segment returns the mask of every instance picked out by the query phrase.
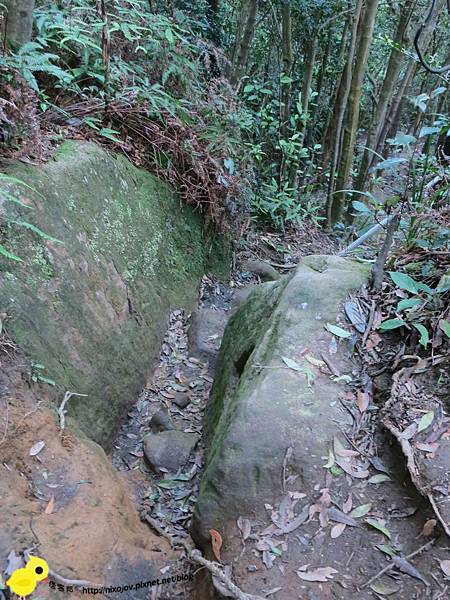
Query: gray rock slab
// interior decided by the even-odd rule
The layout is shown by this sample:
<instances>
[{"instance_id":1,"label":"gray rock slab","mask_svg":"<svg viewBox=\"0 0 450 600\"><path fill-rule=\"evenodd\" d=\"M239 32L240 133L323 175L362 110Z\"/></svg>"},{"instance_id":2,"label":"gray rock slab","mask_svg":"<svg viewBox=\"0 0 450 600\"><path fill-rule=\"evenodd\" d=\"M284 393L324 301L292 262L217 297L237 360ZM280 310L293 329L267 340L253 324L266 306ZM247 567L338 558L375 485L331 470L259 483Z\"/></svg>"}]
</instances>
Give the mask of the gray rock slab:
<instances>
[{"instance_id":1,"label":"gray rock slab","mask_svg":"<svg viewBox=\"0 0 450 600\"><path fill-rule=\"evenodd\" d=\"M156 471L164 468L171 472L175 472L186 464L192 451L199 440L199 436L194 433L189 433L173 430L147 434L144 439L144 455L150 466Z\"/></svg>"},{"instance_id":2,"label":"gray rock slab","mask_svg":"<svg viewBox=\"0 0 450 600\"><path fill-rule=\"evenodd\" d=\"M208 362L209 366L213 367L216 361L222 338L229 316L225 311L219 310L212 308L199 308L192 313L191 322L188 333L189 345L189 350L191 355L203 361Z\"/></svg>"},{"instance_id":3,"label":"gray rock slab","mask_svg":"<svg viewBox=\"0 0 450 600\"><path fill-rule=\"evenodd\" d=\"M264 504L276 501L282 492L283 460L288 448L292 448L291 470L298 478L298 487L312 489L318 482L322 483L323 467L333 436L340 430L337 423L349 417L340 410L338 397L346 386L332 380L331 376L305 360L305 353L320 359L322 352L328 353L332 335L324 328L327 322L336 323L337 314L349 291L359 287L368 280L368 265L333 256L311 256L305 258L291 275L275 283L258 285L231 319L225 333L218 361L212 393L205 419L205 430L208 454L194 516L192 532L197 543L206 547L209 540L209 528L225 533L228 525L241 515L253 515L259 511L265 512ZM349 373L352 367L345 345L341 343L333 359L341 373ZM284 358L295 361L301 370L287 368Z\"/></svg>"}]
</instances>

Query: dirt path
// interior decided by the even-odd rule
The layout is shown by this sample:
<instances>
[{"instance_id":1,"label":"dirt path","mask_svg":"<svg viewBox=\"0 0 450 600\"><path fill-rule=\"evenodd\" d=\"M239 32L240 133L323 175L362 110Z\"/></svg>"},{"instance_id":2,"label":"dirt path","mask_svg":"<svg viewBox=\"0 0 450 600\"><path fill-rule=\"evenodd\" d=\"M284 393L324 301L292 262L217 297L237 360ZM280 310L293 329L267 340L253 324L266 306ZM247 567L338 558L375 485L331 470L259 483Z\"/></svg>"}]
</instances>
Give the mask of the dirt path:
<instances>
[{"instance_id":1,"label":"dirt path","mask_svg":"<svg viewBox=\"0 0 450 600\"><path fill-rule=\"evenodd\" d=\"M242 581L250 577L254 592L276 599L281 591L294 599L318 600L352 598L357 594L361 598L441 599L448 596L450 581L444 572L450 558L447 538L436 524L432 508L412 484L403 455L392 437L381 428L379 416L390 382L385 376L383 386L379 377L369 408L357 409L358 384L360 393L366 384L363 360L360 372L355 373L355 396L344 401L343 409L352 415L353 425L345 434L348 441L371 470L371 478L355 479L348 475L336 479L331 468L325 479L332 492L332 506L342 512L337 520L321 520L319 511L299 528L277 540L277 547L268 550L261 541L268 515L256 515L242 544L254 547L252 564L236 556L232 562L233 573ZM205 328L195 326L195 335L187 337L191 318L179 311L172 313L157 369L119 432L112 459L114 465L129 481L137 507L146 511L165 532L181 537L187 537L204 461L204 449L200 440L187 463L175 473L155 472L145 462L142 447L143 437L156 425L161 430L175 428L186 433L202 434L202 417L212 384L212 367L219 347L225 321L233 307L234 289L205 276L199 298L200 310L217 312L216 329L213 320ZM258 254L276 264L295 262L302 250L283 245L279 237L261 237L266 249ZM323 567L333 563L337 585L319 581L312 586L301 580L298 571L320 563ZM164 600L193 597L193 583L183 582L171 588L160 589L155 597ZM233 286L256 282L257 278L237 270ZM193 567L180 556L179 573L193 573ZM357 526L345 524L345 515L356 514ZM324 485L318 485L315 496L319 506ZM293 495L290 500L293 513L299 511L295 507L300 498ZM290 547L291 564L283 559L283 550ZM254 256L256 252L246 249L238 259ZM309 250L319 253L324 246L320 241ZM407 560L401 559L417 552L423 547L423 551ZM398 568L392 569L392 558L396 559ZM267 510L280 511L280 505ZM326 476L318 473L318 482Z\"/></svg>"},{"instance_id":2,"label":"dirt path","mask_svg":"<svg viewBox=\"0 0 450 600\"><path fill-rule=\"evenodd\" d=\"M199 295L199 306L194 317L197 323L195 339L189 340L188 331L193 318L181 311L175 311L171 314L167 331L161 348L160 361L137 402L131 409L117 436L112 457L113 464L129 482L136 507L150 515L168 535L187 538L191 518L204 462L204 448L200 440L190 455L189 460L174 473L160 469L158 473L150 467L144 456L143 443L145 436L151 431L170 431L174 429L186 433L202 434L203 415L213 381L212 366L219 349L224 327L232 308L233 294L229 287L211 277L204 276ZM161 587L157 597L162 600L192 597L193 587L191 582L183 581L176 585ZM178 574L186 576L193 574L193 565L180 557ZM201 360L198 356L204 357L209 349L209 360ZM210 318L211 312L217 315L215 319ZM205 312L209 315L205 325Z\"/></svg>"}]
</instances>

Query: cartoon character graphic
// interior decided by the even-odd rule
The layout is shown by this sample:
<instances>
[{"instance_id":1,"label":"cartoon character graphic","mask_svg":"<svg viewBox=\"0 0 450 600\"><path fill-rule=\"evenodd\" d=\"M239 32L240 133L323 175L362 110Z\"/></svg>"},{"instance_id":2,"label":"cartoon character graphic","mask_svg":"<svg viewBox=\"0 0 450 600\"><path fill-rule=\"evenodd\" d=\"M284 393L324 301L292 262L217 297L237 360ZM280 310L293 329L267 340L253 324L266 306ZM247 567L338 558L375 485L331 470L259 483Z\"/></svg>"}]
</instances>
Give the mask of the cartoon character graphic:
<instances>
[{"instance_id":1,"label":"cartoon character graphic","mask_svg":"<svg viewBox=\"0 0 450 600\"><path fill-rule=\"evenodd\" d=\"M12 591L22 599L32 594L36 587L38 582L45 580L48 577L49 569L47 562L39 557L29 555L29 558L24 568L19 568L14 571L6 582L6 583Z\"/></svg>"}]
</instances>

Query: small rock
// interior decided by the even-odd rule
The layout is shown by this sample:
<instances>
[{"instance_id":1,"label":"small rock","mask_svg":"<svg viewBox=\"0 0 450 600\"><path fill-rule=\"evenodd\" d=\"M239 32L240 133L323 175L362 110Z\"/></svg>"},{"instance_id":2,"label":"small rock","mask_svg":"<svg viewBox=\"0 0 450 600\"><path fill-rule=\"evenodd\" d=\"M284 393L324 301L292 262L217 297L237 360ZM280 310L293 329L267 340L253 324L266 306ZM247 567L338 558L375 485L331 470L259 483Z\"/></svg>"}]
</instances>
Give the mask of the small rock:
<instances>
[{"instance_id":1,"label":"small rock","mask_svg":"<svg viewBox=\"0 0 450 600\"><path fill-rule=\"evenodd\" d=\"M180 408L182 409L186 407L192 401L187 393L178 393L172 401L175 404Z\"/></svg>"},{"instance_id":2,"label":"small rock","mask_svg":"<svg viewBox=\"0 0 450 600\"><path fill-rule=\"evenodd\" d=\"M165 431L174 430L175 428L174 424L171 417L166 409L162 408L157 412L153 415L150 421L150 430L154 433Z\"/></svg>"},{"instance_id":3,"label":"small rock","mask_svg":"<svg viewBox=\"0 0 450 600\"><path fill-rule=\"evenodd\" d=\"M191 354L204 361L206 361L211 369L214 367L221 341L229 316L225 311L208 308L198 308L192 315L188 335L190 350Z\"/></svg>"},{"instance_id":4,"label":"small rock","mask_svg":"<svg viewBox=\"0 0 450 600\"><path fill-rule=\"evenodd\" d=\"M157 433L150 433L145 436L144 441L144 455L152 469L158 471L163 468L171 472L175 472L183 466L188 460L191 452L199 439L199 435L192 433L187 433L175 430L170 430Z\"/></svg>"},{"instance_id":5,"label":"small rock","mask_svg":"<svg viewBox=\"0 0 450 600\"><path fill-rule=\"evenodd\" d=\"M243 262L242 267L242 271L248 271L257 275L264 281L275 281L281 278L280 273L273 267L269 264L263 261L259 260L248 260Z\"/></svg>"}]
</instances>

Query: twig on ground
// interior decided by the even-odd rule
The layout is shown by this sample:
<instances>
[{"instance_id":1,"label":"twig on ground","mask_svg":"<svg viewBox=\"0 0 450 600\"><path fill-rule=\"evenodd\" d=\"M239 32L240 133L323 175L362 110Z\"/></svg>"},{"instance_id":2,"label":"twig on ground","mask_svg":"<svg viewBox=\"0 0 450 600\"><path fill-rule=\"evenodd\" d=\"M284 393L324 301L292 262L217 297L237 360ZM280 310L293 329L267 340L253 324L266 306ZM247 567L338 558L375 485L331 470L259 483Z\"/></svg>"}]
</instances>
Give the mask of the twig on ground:
<instances>
[{"instance_id":1,"label":"twig on ground","mask_svg":"<svg viewBox=\"0 0 450 600\"><path fill-rule=\"evenodd\" d=\"M67 586L79 587L102 588L103 586L102 584L91 582L88 580L69 579L64 577L53 570L49 569L49 578L58 583Z\"/></svg>"},{"instance_id":2,"label":"twig on ground","mask_svg":"<svg viewBox=\"0 0 450 600\"><path fill-rule=\"evenodd\" d=\"M230 593L234 594L235 600L265 600L260 596L252 595L244 592L231 581L231 580L222 570L217 564L204 558L199 550L195 549L188 553L189 558L208 569L213 576L217 578L220 582Z\"/></svg>"},{"instance_id":3,"label":"twig on ground","mask_svg":"<svg viewBox=\"0 0 450 600\"><path fill-rule=\"evenodd\" d=\"M172 546L179 544L179 539L172 536L163 529L159 524L156 519L153 518L144 512L140 517L147 522L159 535L166 538Z\"/></svg>"},{"instance_id":4,"label":"twig on ground","mask_svg":"<svg viewBox=\"0 0 450 600\"><path fill-rule=\"evenodd\" d=\"M371 331L374 319L375 313L376 304L375 300L372 300L372 302L369 315L368 323L361 342L361 346L364 350L369 335Z\"/></svg>"},{"instance_id":5,"label":"twig on ground","mask_svg":"<svg viewBox=\"0 0 450 600\"><path fill-rule=\"evenodd\" d=\"M184 539L172 536L163 529L154 519L144 512L140 517L152 526L160 535L166 538L173 547L182 546L185 550L189 559L207 569L213 577L213 583L217 585L214 579L217 579L219 583L219 592L222 588L222 594L224 590L233 595L236 600L265 600L261 597L245 593L233 583L229 576L225 574L220 566L216 563L204 558L200 551L195 548L190 538Z\"/></svg>"},{"instance_id":6,"label":"twig on ground","mask_svg":"<svg viewBox=\"0 0 450 600\"><path fill-rule=\"evenodd\" d=\"M378 579L387 572L396 567L395 559L393 561L362 585L359 589L363 589L365 588ZM406 560L410 559L426 550L430 547L435 543L436 539L434 538L422 546L420 548L404 557L402 559Z\"/></svg>"},{"instance_id":7,"label":"twig on ground","mask_svg":"<svg viewBox=\"0 0 450 600\"><path fill-rule=\"evenodd\" d=\"M297 264L293 264L289 265L272 262L269 261L269 264L274 267L285 269L292 269L297 267L298 266Z\"/></svg>"},{"instance_id":8,"label":"twig on ground","mask_svg":"<svg viewBox=\"0 0 450 600\"><path fill-rule=\"evenodd\" d=\"M66 392L58 410L58 413L60 421L60 429L64 431L65 425L65 409L64 411L65 406L72 396L87 397L87 394L83 394L67 391Z\"/></svg>"},{"instance_id":9,"label":"twig on ground","mask_svg":"<svg viewBox=\"0 0 450 600\"><path fill-rule=\"evenodd\" d=\"M322 359L326 364L331 373L335 376L338 377L340 376L340 373L338 369L333 363L329 357L327 356L325 352L321 352L320 354Z\"/></svg>"}]
</instances>

